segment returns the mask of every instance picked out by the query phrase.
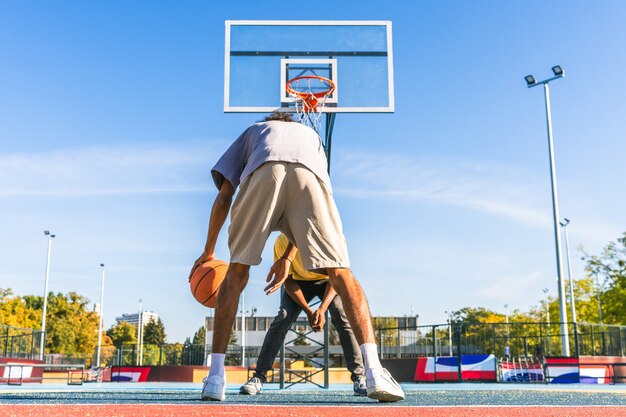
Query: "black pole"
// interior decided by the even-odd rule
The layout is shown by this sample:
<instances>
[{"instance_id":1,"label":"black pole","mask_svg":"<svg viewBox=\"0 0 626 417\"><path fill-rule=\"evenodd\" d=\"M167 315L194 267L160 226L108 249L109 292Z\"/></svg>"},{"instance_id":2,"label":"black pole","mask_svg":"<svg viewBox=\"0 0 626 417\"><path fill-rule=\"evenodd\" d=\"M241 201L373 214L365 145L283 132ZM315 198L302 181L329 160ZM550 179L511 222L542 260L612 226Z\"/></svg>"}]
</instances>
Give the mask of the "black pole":
<instances>
[{"instance_id":1,"label":"black pole","mask_svg":"<svg viewBox=\"0 0 626 417\"><path fill-rule=\"evenodd\" d=\"M461 334L462 329L460 324L459 323L456 327L457 335L456 334L457 346L457 350L458 372L458 382L463 382L462 373L462 352L461 345L462 341Z\"/></svg>"},{"instance_id":2,"label":"black pole","mask_svg":"<svg viewBox=\"0 0 626 417\"><path fill-rule=\"evenodd\" d=\"M594 327L593 325L590 326L591 334L592 351L592 355L595 356L595 350L596 352L595 345Z\"/></svg>"},{"instance_id":3,"label":"black pole","mask_svg":"<svg viewBox=\"0 0 626 417\"><path fill-rule=\"evenodd\" d=\"M332 138L332 134L334 129L334 125L336 116L336 113L326 113L325 136L324 146L326 153L328 165L328 172L330 173L331 154Z\"/></svg>"},{"instance_id":4,"label":"black pole","mask_svg":"<svg viewBox=\"0 0 626 417\"><path fill-rule=\"evenodd\" d=\"M573 323L574 336L575 350L575 354L577 358L580 357L579 344L578 326L576 322Z\"/></svg>"},{"instance_id":5,"label":"black pole","mask_svg":"<svg viewBox=\"0 0 626 417\"><path fill-rule=\"evenodd\" d=\"M329 367L330 363L329 350L329 325L330 319L328 309L325 313L325 317L326 321L324 327L324 388L327 389L329 388Z\"/></svg>"}]
</instances>

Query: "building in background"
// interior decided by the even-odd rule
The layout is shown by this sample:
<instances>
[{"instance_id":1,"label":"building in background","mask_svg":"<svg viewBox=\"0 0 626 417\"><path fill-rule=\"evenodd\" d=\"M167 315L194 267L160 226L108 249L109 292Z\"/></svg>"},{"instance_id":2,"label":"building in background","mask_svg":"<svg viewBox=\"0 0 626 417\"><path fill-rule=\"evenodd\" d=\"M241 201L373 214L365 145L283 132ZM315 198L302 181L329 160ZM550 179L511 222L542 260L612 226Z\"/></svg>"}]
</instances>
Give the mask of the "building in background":
<instances>
[{"instance_id":1,"label":"building in background","mask_svg":"<svg viewBox=\"0 0 626 417\"><path fill-rule=\"evenodd\" d=\"M139 324L139 320L140 316L138 312L134 312L136 313L122 314L122 316L116 317L116 323L118 324L123 321L136 326ZM152 320L157 321L159 317L158 313L150 311L142 311L141 318L142 327L143 327Z\"/></svg>"},{"instance_id":2,"label":"building in background","mask_svg":"<svg viewBox=\"0 0 626 417\"><path fill-rule=\"evenodd\" d=\"M246 317L246 345L250 347L260 347L263 343L265 335L275 317L273 316L255 316L253 317ZM395 316L391 317L373 317L374 322L380 322L386 328L415 328L418 324L418 316ZM237 316L232 328L238 345L242 339L241 337L242 329L241 316ZM214 317L210 316L205 318L205 327L208 343L212 340L213 327ZM308 336L315 340L323 342L323 332L316 332ZM299 319L295 324L298 325L307 323L306 317L302 314ZM403 330L399 333L403 334L407 331ZM288 337L287 342L294 337ZM291 346L294 342L286 344Z\"/></svg>"}]
</instances>

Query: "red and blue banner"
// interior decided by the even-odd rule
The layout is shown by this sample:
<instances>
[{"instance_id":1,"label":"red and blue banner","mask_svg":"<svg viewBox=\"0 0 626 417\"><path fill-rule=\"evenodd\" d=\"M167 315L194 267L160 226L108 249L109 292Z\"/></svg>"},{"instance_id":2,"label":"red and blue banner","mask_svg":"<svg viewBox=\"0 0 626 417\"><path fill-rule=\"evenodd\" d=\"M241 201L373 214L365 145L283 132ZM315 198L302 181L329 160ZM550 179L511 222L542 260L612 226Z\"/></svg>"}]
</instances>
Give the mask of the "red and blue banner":
<instances>
[{"instance_id":1,"label":"red and blue banner","mask_svg":"<svg viewBox=\"0 0 626 417\"><path fill-rule=\"evenodd\" d=\"M414 381L419 382L450 381L458 381L458 357L420 357L418 360L414 377ZM496 381L496 360L494 355L482 354L484 355L462 355L461 364L461 373L463 381Z\"/></svg>"},{"instance_id":2,"label":"red and blue banner","mask_svg":"<svg viewBox=\"0 0 626 417\"><path fill-rule=\"evenodd\" d=\"M151 368L149 367L113 367L111 371L111 382L146 382Z\"/></svg>"}]
</instances>

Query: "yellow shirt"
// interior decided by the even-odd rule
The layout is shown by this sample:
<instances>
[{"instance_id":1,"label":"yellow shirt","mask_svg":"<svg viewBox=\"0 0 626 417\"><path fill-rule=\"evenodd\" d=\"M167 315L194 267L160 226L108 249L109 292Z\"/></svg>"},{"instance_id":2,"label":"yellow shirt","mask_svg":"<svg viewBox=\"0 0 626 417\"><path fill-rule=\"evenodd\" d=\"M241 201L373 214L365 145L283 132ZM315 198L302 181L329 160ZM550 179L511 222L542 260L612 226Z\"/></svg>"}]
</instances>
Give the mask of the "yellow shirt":
<instances>
[{"instance_id":1,"label":"yellow shirt","mask_svg":"<svg viewBox=\"0 0 626 417\"><path fill-rule=\"evenodd\" d=\"M294 259L291 263L290 272L294 280L309 281L317 281L329 278L325 275L307 271L303 266L299 251L297 251ZM276 240L274 247L274 259L275 261L284 255L286 249L289 243L289 241L285 235L281 233Z\"/></svg>"}]
</instances>

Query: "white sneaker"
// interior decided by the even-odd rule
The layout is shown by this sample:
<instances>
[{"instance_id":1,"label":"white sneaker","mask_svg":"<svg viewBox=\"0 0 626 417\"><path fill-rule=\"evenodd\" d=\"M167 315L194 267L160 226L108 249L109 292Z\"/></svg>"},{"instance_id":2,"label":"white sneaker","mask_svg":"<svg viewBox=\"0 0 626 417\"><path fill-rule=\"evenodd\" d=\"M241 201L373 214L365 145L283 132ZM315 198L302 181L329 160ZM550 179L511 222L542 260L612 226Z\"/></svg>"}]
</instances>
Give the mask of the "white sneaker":
<instances>
[{"instance_id":1,"label":"white sneaker","mask_svg":"<svg viewBox=\"0 0 626 417\"><path fill-rule=\"evenodd\" d=\"M262 389L263 383L260 378L252 376L249 381L240 388L240 394L251 395L255 395L261 393Z\"/></svg>"},{"instance_id":2,"label":"white sneaker","mask_svg":"<svg viewBox=\"0 0 626 417\"><path fill-rule=\"evenodd\" d=\"M376 368L374 369L367 369L366 374L367 396L372 399L376 399L382 402L393 402L402 400L405 398L403 390L385 368Z\"/></svg>"},{"instance_id":3,"label":"white sneaker","mask_svg":"<svg viewBox=\"0 0 626 417\"><path fill-rule=\"evenodd\" d=\"M226 381L225 376L215 375L203 379L203 387L202 391L201 400L205 401L210 400L219 401L223 401L225 398L225 389Z\"/></svg>"}]
</instances>

